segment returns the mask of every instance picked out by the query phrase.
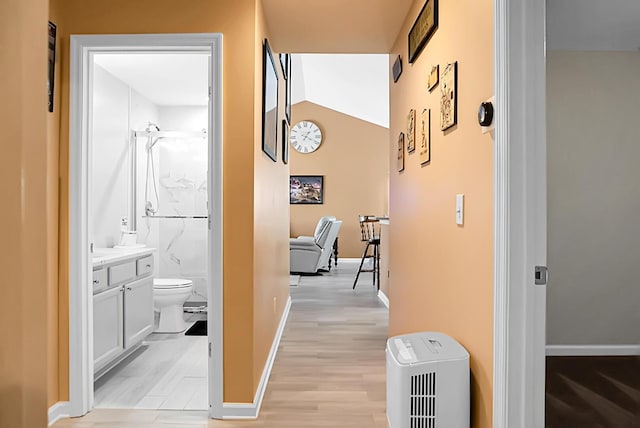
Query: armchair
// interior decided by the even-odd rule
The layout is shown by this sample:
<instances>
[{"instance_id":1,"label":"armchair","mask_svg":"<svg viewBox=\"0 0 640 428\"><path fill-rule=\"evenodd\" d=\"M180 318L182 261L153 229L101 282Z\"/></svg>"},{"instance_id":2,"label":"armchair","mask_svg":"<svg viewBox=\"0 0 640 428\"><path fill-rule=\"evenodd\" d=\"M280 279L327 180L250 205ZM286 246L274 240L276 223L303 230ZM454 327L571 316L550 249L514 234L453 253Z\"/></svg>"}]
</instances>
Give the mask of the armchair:
<instances>
[{"instance_id":1,"label":"armchair","mask_svg":"<svg viewBox=\"0 0 640 428\"><path fill-rule=\"evenodd\" d=\"M333 219L329 219L321 226L319 221L320 231L313 237L299 237L290 239L290 271L297 273L314 273L321 269L327 269L329 258L333 249L333 245L343 221Z\"/></svg>"}]
</instances>

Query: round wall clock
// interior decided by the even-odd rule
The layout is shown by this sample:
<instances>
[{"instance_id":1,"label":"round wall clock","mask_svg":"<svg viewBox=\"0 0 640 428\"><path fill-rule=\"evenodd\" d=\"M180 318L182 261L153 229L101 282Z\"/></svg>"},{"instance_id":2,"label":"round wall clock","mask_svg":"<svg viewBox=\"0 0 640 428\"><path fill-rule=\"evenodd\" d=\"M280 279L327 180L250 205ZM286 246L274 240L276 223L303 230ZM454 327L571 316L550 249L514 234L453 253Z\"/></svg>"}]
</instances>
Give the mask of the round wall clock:
<instances>
[{"instance_id":1,"label":"round wall clock","mask_svg":"<svg viewBox=\"0 0 640 428\"><path fill-rule=\"evenodd\" d=\"M294 125L291 129L290 134L290 141L295 150L301 153L311 153L318 149L318 148L322 142L322 133L318 125L311 121L303 120Z\"/></svg>"}]
</instances>

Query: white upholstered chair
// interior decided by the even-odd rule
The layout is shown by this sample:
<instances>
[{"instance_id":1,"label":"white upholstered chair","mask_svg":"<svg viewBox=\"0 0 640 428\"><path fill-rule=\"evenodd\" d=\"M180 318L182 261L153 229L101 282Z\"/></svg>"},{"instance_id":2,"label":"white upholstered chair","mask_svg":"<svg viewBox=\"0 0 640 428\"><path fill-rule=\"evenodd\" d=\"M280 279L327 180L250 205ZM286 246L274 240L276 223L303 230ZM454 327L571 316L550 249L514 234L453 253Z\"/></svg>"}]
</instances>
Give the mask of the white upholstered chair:
<instances>
[{"instance_id":1,"label":"white upholstered chair","mask_svg":"<svg viewBox=\"0 0 640 428\"><path fill-rule=\"evenodd\" d=\"M319 269L328 271L328 262L333 250L333 246L340 229L342 221L324 217L319 222L314 237L307 237L303 236L290 239L290 271L293 273L316 273Z\"/></svg>"}]
</instances>

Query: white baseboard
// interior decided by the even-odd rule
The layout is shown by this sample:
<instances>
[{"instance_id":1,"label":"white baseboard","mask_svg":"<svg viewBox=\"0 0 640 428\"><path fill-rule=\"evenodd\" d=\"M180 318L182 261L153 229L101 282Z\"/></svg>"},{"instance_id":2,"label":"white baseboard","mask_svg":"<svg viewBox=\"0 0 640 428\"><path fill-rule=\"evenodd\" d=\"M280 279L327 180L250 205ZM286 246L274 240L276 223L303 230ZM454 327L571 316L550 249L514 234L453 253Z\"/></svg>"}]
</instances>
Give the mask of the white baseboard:
<instances>
[{"instance_id":1,"label":"white baseboard","mask_svg":"<svg viewBox=\"0 0 640 428\"><path fill-rule=\"evenodd\" d=\"M291 297L289 297L286 304L274 339L256 392L253 403L223 403L223 419L255 419L258 417L264 395L272 368L286 323L291 306Z\"/></svg>"},{"instance_id":2,"label":"white baseboard","mask_svg":"<svg viewBox=\"0 0 640 428\"><path fill-rule=\"evenodd\" d=\"M546 355L549 356L628 356L626 355L635 356L640 355L640 345L546 345Z\"/></svg>"},{"instance_id":3,"label":"white baseboard","mask_svg":"<svg viewBox=\"0 0 640 428\"><path fill-rule=\"evenodd\" d=\"M378 297L381 302L389 309L389 300L385 293L381 290L379 290L378 293Z\"/></svg>"},{"instance_id":4,"label":"white baseboard","mask_svg":"<svg viewBox=\"0 0 640 428\"><path fill-rule=\"evenodd\" d=\"M51 406L48 410L48 426L51 426L61 419L70 417L70 402L66 401L64 402L58 402Z\"/></svg>"}]
</instances>

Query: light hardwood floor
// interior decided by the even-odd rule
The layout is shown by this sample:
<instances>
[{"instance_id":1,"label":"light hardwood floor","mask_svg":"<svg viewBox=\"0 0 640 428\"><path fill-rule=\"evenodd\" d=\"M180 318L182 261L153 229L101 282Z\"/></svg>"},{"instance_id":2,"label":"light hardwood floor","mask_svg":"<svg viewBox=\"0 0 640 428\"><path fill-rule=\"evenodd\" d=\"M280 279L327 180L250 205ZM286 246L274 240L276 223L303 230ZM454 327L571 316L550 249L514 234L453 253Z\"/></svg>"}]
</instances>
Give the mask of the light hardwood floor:
<instances>
[{"instance_id":1,"label":"light hardwood floor","mask_svg":"<svg viewBox=\"0 0 640 428\"><path fill-rule=\"evenodd\" d=\"M303 427L386 428L385 348L388 326L388 314L371 285L371 274L363 274L355 291L351 289L358 262L341 260L338 268L321 276L303 276L297 287L291 287L292 307L267 388L259 418L251 421L224 421L208 420L205 411L138 410L124 409L95 409L84 417L59 421L54 427L119 428L238 427L299 428Z\"/></svg>"}]
</instances>

